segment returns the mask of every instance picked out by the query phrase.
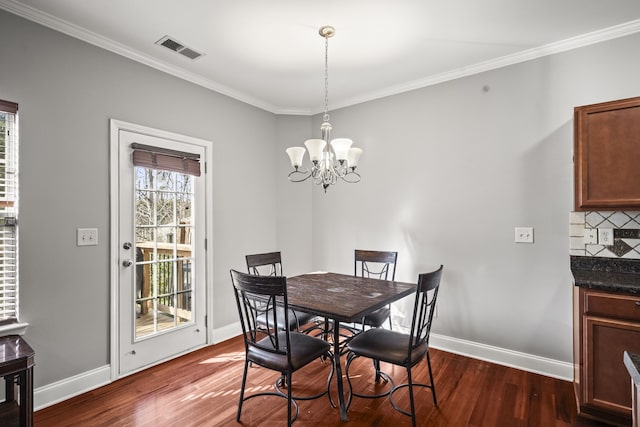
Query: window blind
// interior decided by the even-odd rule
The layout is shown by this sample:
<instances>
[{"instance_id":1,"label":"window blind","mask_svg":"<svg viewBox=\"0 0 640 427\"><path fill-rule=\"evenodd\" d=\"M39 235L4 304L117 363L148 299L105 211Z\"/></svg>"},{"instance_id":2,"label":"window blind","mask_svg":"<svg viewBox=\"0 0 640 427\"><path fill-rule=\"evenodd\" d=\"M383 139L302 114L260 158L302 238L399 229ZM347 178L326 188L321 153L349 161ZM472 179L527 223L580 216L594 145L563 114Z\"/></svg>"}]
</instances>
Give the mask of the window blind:
<instances>
[{"instance_id":1,"label":"window blind","mask_svg":"<svg viewBox=\"0 0 640 427\"><path fill-rule=\"evenodd\" d=\"M136 143L132 143L131 147L133 151L132 157L134 166L138 166L175 172L196 176L200 176L201 174L199 158L199 154L159 148Z\"/></svg>"},{"instance_id":2,"label":"window blind","mask_svg":"<svg viewBox=\"0 0 640 427\"><path fill-rule=\"evenodd\" d=\"M0 100L0 324L18 320L18 228L17 224L18 212L18 133L17 120L18 104Z\"/></svg>"}]
</instances>

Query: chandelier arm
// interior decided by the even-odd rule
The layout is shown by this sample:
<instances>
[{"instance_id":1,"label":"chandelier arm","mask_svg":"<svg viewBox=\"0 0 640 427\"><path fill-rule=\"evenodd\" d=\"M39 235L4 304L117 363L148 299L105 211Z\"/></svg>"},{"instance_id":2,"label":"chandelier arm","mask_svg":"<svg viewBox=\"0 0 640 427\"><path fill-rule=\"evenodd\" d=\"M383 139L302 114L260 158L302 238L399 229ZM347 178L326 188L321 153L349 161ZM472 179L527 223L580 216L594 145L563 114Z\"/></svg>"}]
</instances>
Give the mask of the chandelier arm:
<instances>
[{"instance_id":1,"label":"chandelier arm","mask_svg":"<svg viewBox=\"0 0 640 427\"><path fill-rule=\"evenodd\" d=\"M352 170L348 170L346 174L344 174L341 178L344 182L351 183L356 183L360 182L361 178L360 174L356 172L355 173L355 169L348 168Z\"/></svg>"},{"instance_id":2,"label":"chandelier arm","mask_svg":"<svg viewBox=\"0 0 640 427\"><path fill-rule=\"evenodd\" d=\"M335 166L332 165L327 171L326 176L326 183L330 185L337 183L337 178L338 180L339 175L335 167Z\"/></svg>"},{"instance_id":3,"label":"chandelier arm","mask_svg":"<svg viewBox=\"0 0 640 427\"><path fill-rule=\"evenodd\" d=\"M323 168L322 168L320 163L319 163L313 167L311 171L312 181L314 184L319 185L323 183Z\"/></svg>"},{"instance_id":4,"label":"chandelier arm","mask_svg":"<svg viewBox=\"0 0 640 427\"><path fill-rule=\"evenodd\" d=\"M348 173L348 169L347 166L345 166L343 162L338 162L340 163L335 164L332 166L334 170L336 175L341 178L342 178Z\"/></svg>"},{"instance_id":5,"label":"chandelier arm","mask_svg":"<svg viewBox=\"0 0 640 427\"><path fill-rule=\"evenodd\" d=\"M305 170L306 171L294 170L288 174L288 178L290 182L292 182L296 183L305 181L311 177L312 175L311 171ZM302 175L302 178L297 176Z\"/></svg>"}]
</instances>

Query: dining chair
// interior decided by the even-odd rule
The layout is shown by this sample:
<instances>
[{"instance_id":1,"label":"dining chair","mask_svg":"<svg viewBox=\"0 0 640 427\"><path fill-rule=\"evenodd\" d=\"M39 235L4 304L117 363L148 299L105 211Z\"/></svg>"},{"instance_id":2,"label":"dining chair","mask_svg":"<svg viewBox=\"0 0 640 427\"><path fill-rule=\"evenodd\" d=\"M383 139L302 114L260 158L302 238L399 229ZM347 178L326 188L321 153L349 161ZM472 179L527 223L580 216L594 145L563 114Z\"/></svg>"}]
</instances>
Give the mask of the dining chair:
<instances>
[{"instance_id":1,"label":"dining chair","mask_svg":"<svg viewBox=\"0 0 640 427\"><path fill-rule=\"evenodd\" d=\"M412 418L412 425L416 427L415 406L413 388L417 386L429 388L432 393L434 405L437 406L437 401L429 353L429 337L443 268L442 264L437 270L419 275L416 289L411 328L409 334L380 328L374 328L366 330L352 338L347 344L348 353L345 368L345 372L350 390L347 407L351 404L352 397L376 398L388 395L392 407L402 413ZM353 361L360 357L381 361L406 368L407 374L407 383L395 385L392 380L390 389L386 393L375 395L369 395L353 391L353 387L349 374L349 370ZM423 358L426 358L430 380L430 384L414 383L412 376L412 368L418 364ZM401 408L393 401L393 396L396 391L405 387L409 387L410 411Z\"/></svg>"},{"instance_id":2,"label":"dining chair","mask_svg":"<svg viewBox=\"0 0 640 427\"><path fill-rule=\"evenodd\" d=\"M354 276L374 278L384 280L395 280L395 270L398 252L363 250L356 249L354 256ZM387 320L389 323L389 328L392 329L391 316L390 317L391 310L390 305L379 309L372 313L364 317L362 321L357 323L362 324L362 331L366 326L375 327L381 327Z\"/></svg>"},{"instance_id":3,"label":"dining chair","mask_svg":"<svg viewBox=\"0 0 640 427\"><path fill-rule=\"evenodd\" d=\"M243 402L258 396L274 396L287 398L287 418L289 427L297 419L299 412L297 400L307 400L314 399L327 395L331 406L335 406L330 394L329 389L334 370L333 355L330 350L331 345L325 341L305 334L278 327L282 321L277 318L284 315L284 324L288 323L289 314L286 281L286 276L259 276L242 273L232 269L230 273L242 329L245 347L245 361L236 420L240 422ZM329 373L326 386L322 392L309 396L293 396L293 389L292 374L318 358L331 360ZM274 385L274 390L258 392L245 397L245 390L249 364L253 364L282 373ZM260 316L266 316L266 325L259 325L256 320ZM280 388L281 383L287 387L286 395ZM284 307L282 311L272 309L277 305ZM292 404L295 409L295 414L292 418Z\"/></svg>"},{"instance_id":4,"label":"dining chair","mask_svg":"<svg viewBox=\"0 0 640 427\"><path fill-rule=\"evenodd\" d=\"M246 255L246 262L248 273L253 275L264 276L283 276L282 261L280 252L271 252L267 253L263 253ZM300 330L300 327L309 324L315 319L315 315L295 310L291 310L288 317L289 321L288 325L288 329L293 330ZM257 319L260 324L265 322L266 314ZM278 317L284 323L285 317L280 313ZM315 322L314 325L303 332L316 329ZM281 311L284 309L280 306L276 306L276 310ZM279 325L281 329L285 329L285 323Z\"/></svg>"}]
</instances>

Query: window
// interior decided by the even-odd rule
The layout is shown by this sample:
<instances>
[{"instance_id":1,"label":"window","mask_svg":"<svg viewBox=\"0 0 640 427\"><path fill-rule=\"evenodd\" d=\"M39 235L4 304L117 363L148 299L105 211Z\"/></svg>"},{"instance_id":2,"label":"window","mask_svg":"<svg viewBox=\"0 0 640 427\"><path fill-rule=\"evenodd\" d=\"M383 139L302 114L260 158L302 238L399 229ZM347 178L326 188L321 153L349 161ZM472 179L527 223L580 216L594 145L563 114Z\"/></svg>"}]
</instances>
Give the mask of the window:
<instances>
[{"instance_id":1,"label":"window","mask_svg":"<svg viewBox=\"0 0 640 427\"><path fill-rule=\"evenodd\" d=\"M18 105L14 103L0 100L0 326L16 323L18 318L18 224L18 114Z\"/></svg>"}]
</instances>

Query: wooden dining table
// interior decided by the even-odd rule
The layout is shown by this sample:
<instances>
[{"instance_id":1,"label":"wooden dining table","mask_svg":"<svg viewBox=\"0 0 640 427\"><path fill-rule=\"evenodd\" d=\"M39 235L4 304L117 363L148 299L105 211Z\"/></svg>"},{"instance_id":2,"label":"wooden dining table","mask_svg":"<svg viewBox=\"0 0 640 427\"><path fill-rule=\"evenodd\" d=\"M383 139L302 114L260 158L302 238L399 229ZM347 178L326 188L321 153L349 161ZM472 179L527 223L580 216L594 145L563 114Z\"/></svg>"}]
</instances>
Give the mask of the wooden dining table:
<instances>
[{"instance_id":1,"label":"wooden dining table","mask_svg":"<svg viewBox=\"0 0 640 427\"><path fill-rule=\"evenodd\" d=\"M378 309L415 292L416 284L384 280L326 272L317 272L287 278L288 305L293 309L311 313L332 320L333 324L334 363L337 382L339 406L342 421L347 421L347 410L345 401L341 362L340 323L353 323Z\"/></svg>"}]
</instances>

